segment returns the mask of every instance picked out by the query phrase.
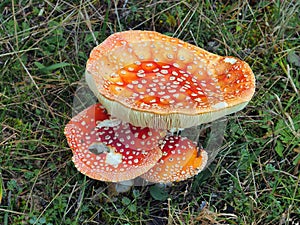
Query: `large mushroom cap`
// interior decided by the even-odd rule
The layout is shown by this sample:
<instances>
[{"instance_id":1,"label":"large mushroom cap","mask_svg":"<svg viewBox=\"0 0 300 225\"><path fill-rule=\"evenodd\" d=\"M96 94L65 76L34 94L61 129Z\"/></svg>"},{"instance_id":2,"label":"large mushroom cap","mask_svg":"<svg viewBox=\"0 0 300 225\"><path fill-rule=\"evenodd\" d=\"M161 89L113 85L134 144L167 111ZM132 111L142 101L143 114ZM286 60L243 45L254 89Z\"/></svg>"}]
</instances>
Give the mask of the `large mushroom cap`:
<instances>
[{"instance_id":1,"label":"large mushroom cap","mask_svg":"<svg viewBox=\"0 0 300 225\"><path fill-rule=\"evenodd\" d=\"M131 125L115 124L110 123L110 118L105 109L99 104L95 104L88 108L71 119L65 128L65 133L69 145L73 153L73 161L77 169L82 173L90 177L98 180L114 182L129 180L137 177L149 170L159 160L162 155L160 148L158 146L158 141L160 137L160 133L158 133L152 129L136 127ZM145 140L136 135L140 130L142 137L148 138L157 144L145 144L143 149L141 145ZM116 134L115 130L121 134L127 134L120 138ZM127 133L128 128L134 130L134 133ZM147 136L144 134L147 130ZM137 148L134 146L137 142Z\"/></svg>"},{"instance_id":2,"label":"large mushroom cap","mask_svg":"<svg viewBox=\"0 0 300 225\"><path fill-rule=\"evenodd\" d=\"M167 136L164 140L162 147L162 156L155 166L153 167L147 172L141 176L144 179L151 182L160 183L166 183L185 180L191 177L196 175L203 170L207 162L207 153L202 149L198 149L196 145L192 141L187 138L178 136Z\"/></svg>"},{"instance_id":3,"label":"large mushroom cap","mask_svg":"<svg viewBox=\"0 0 300 225\"><path fill-rule=\"evenodd\" d=\"M208 52L200 48L175 38L169 37L153 31L126 31L111 35L102 43L93 49L88 60L86 70L86 79L90 87L103 105L107 108L109 113L124 121L127 121L136 126L159 128L165 129L189 127L212 121L225 115L235 112L244 108L253 96L255 87L255 79L252 71L247 63L236 58L219 56Z\"/></svg>"}]
</instances>

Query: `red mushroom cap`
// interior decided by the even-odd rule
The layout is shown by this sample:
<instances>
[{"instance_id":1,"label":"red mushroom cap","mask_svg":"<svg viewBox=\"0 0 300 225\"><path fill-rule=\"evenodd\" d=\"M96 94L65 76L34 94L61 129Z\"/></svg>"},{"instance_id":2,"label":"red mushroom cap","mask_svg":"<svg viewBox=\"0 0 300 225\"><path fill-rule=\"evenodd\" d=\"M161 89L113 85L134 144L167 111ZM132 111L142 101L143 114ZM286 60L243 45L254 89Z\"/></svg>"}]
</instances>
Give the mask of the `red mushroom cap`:
<instances>
[{"instance_id":1,"label":"red mushroom cap","mask_svg":"<svg viewBox=\"0 0 300 225\"><path fill-rule=\"evenodd\" d=\"M95 104L88 108L71 119L71 121L65 126L65 133L69 145L73 152L73 157L72 159L77 169L84 174L90 177L98 180L114 182L129 180L137 177L144 173L154 166L161 156L161 151L159 147L155 147L151 145L146 145L146 147L152 147L148 149L134 149L134 141L138 140L134 134L128 133L126 137L130 137L131 145L129 145L125 142L120 141L114 130L117 126L119 132L122 133L122 123L115 126L105 126L97 127L97 124L110 119L110 118L105 109L99 104ZM129 125L129 127L137 132L140 130L143 132L148 128L143 128L143 129ZM147 133L151 131L152 137L158 133L151 130ZM153 140L157 140L160 138L153 138ZM128 125L123 128L127 129Z\"/></svg>"},{"instance_id":2,"label":"red mushroom cap","mask_svg":"<svg viewBox=\"0 0 300 225\"><path fill-rule=\"evenodd\" d=\"M102 43L94 48L87 63L86 72L86 80L95 94L111 115L115 116L123 121L127 121L136 126L168 129L189 127L212 121L223 116L240 110L245 107L254 94L255 84L255 79L252 71L247 63L236 58L219 56L175 38L169 37L153 31L126 31L111 35Z\"/></svg>"},{"instance_id":3,"label":"red mushroom cap","mask_svg":"<svg viewBox=\"0 0 300 225\"><path fill-rule=\"evenodd\" d=\"M160 183L166 183L185 180L197 174L204 169L207 162L207 153L202 149L198 149L196 145L192 141L187 138L178 136L170 136L166 137L162 145L162 156L155 166L153 167L147 172L141 176L144 179L151 182Z\"/></svg>"}]
</instances>

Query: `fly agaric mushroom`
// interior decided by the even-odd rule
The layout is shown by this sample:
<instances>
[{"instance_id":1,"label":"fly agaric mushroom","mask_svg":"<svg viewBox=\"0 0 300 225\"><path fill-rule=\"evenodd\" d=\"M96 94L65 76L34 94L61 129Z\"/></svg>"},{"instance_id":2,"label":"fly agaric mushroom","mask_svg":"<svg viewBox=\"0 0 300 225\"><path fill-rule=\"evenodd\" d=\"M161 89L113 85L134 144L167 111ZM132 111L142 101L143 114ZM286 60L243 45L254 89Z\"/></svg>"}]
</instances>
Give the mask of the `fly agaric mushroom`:
<instances>
[{"instance_id":1,"label":"fly agaric mushroom","mask_svg":"<svg viewBox=\"0 0 300 225\"><path fill-rule=\"evenodd\" d=\"M167 136L164 140L162 146L162 156L155 166L153 167L147 172L141 176L144 179L151 182L160 183L166 183L185 180L191 177L196 175L203 170L207 162L208 155L203 149L199 149L192 141L185 137L175 136Z\"/></svg>"},{"instance_id":2,"label":"fly agaric mushroom","mask_svg":"<svg viewBox=\"0 0 300 225\"><path fill-rule=\"evenodd\" d=\"M175 38L169 37L153 31L132 31L114 33L92 50L86 68L86 80L91 89L110 114L130 123L136 126L157 128L162 129L185 128L213 121L228 114L236 112L244 108L253 96L255 87L255 80L253 72L247 63L234 57L223 57L206 51L200 48Z\"/></svg>"},{"instance_id":3,"label":"fly agaric mushroom","mask_svg":"<svg viewBox=\"0 0 300 225\"><path fill-rule=\"evenodd\" d=\"M110 117L99 103L91 106L74 117L71 120L65 127L65 133L69 145L73 152L72 160L79 171L84 174L90 177L98 180L114 182L129 180L139 176L147 171L156 164L162 155L160 148L158 146L158 142L161 137L159 132L152 129L146 128L135 127L131 125L127 125L123 126L123 123L110 124ZM116 135L115 130L122 134L126 134L123 141ZM151 144L147 144L146 138L154 142ZM128 128L135 131L134 133L126 132ZM139 148L135 148L134 142L136 142ZM145 143L145 148L142 148L141 143ZM141 134L141 140L138 139ZM100 125L98 128L96 124ZM124 128L126 131L122 132Z\"/></svg>"}]
</instances>

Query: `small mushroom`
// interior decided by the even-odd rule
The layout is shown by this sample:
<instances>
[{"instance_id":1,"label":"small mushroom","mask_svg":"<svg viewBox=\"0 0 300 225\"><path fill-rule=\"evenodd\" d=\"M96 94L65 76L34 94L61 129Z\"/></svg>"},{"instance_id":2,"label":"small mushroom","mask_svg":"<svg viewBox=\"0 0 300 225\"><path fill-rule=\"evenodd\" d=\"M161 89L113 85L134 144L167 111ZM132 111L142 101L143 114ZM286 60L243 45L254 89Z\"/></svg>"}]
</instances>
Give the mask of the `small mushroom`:
<instances>
[{"instance_id":1,"label":"small mushroom","mask_svg":"<svg viewBox=\"0 0 300 225\"><path fill-rule=\"evenodd\" d=\"M96 104L91 106L71 119L65 128L65 133L69 145L73 153L72 159L77 169L82 173L94 179L112 182L126 181L137 177L146 172L155 165L162 155L160 148L158 146L158 141L161 137L160 134L152 129L135 127L131 125L123 125L123 123L114 123L114 125L108 122L104 123L102 122L111 118L100 104ZM140 140L138 139L139 135L134 135L140 131L143 134L147 129L148 139L150 131L153 143L157 140L156 146L145 143L145 148L142 147ZM130 141L128 145L125 140L121 141L114 129L121 134L126 133L126 140ZM134 133L127 133L128 128L134 130ZM139 143L136 149L134 143ZM153 137L158 134L160 137ZM105 124L110 124L109 126L105 126ZM96 126L101 123L100 127Z\"/></svg>"},{"instance_id":2,"label":"small mushroom","mask_svg":"<svg viewBox=\"0 0 300 225\"><path fill-rule=\"evenodd\" d=\"M178 136L167 136L164 140L162 146L162 156L155 166L153 167L147 172L141 176L144 179L151 182L160 183L166 183L185 180L191 177L196 175L203 170L207 162L208 155L203 149L199 149L194 143L187 138Z\"/></svg>"},{"instance_id":3,"label":"small mushroom","mask_svg":"<svg viewBox=\"0 0 300 225\"><path fill-rule=\"evenodd\" d=\"M169 37L153 31L126 31L113 34L92 50L86 68L86 80L91 89L110 114L120 119L136 126L157 128L161 129L186 128L209 122L238 111L245 107L253 96L255 87L255 80L253 72L247 63L239 59L227 56L223 57L206 51L200 48L175 38Z\"/></svg>"}]
</instances>

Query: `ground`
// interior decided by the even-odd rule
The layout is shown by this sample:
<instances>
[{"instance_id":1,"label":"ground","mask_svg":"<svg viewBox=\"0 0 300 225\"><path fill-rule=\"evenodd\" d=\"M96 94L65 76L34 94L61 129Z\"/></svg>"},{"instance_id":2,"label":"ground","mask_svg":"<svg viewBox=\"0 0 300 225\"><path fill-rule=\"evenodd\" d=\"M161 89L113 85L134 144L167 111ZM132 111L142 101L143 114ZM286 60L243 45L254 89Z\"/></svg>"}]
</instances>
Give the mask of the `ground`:
<instances>
[{"instance_id":1,"label":"ground","mask_svg":"<svg viewBox=\"0 0 300 225\"><path fill-rule=\"evenodd\" d=\"M299 188L300 142L300 34L299 1L281 1L277 0L259 1L189 1L119 1L115 0L97 1L37 1L5 0L0 2L0 122L1 126L0 149L0 224L6 225L29 224L176 224L298 224L300 216L300 192ZM88 178L78 172L71 161L72 155L62 130L72 116L73 96L83 76L89 52L112 33L129 29L152 30L176 37L217 54L235 56L249 63L256 77L257 85L254 97L245 109L235 114L228 116L224 142L216 158L206 170L194 178L165 187L155 186L133 187L129 192L118 195L113 194L109 184Z\"/></svg>"}]
</instances>

